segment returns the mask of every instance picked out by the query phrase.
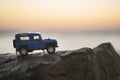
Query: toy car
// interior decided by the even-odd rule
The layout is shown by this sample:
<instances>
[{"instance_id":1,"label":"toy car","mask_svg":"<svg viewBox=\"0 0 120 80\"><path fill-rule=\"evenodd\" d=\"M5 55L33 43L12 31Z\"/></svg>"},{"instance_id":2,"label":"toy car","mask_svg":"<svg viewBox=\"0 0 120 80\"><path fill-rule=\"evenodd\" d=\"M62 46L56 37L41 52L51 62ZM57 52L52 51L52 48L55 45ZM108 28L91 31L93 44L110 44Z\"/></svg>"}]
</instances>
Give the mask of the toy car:
<instances>
[{"instance_id":1,"label":"toy car","mask_svg":"<svg viewBox=\"0 0 120 80\"><path fill-rule=\"evenodd\" d=\"M15 39L13 41L13 45L15 49L16 47L16 52L19 51L20 55L24 56L28 54L28 52L31 52L35 50L42 50L46 49L49 54L51 54L55 53L56 47L58 47L57 41L54 39L48 39L50 38L46 39L42 39L41 35L38 33L18 33L15 35Z\"/></svg>"}]
</instances>

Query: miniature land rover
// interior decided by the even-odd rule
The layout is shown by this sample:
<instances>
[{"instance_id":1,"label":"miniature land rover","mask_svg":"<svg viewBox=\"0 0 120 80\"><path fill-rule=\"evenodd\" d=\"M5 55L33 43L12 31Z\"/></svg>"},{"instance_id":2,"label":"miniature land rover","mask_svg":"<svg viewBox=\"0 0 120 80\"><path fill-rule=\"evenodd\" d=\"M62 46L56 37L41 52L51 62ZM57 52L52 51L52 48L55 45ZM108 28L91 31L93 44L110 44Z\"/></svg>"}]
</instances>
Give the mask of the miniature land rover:
<instances>
[{"instance_id":1,"label":"miniature land rover","mask_svg":"<svg viewBox=\"0 0 120 80\"><path fill-rule=\"evenodd\" d=\"M45 50L46 49L49 54L51 54L55 53L56 47L58 47L57 41L54 39L48 39L50 38L46 39L42 39L41 35L38 33L18 33L15 35L15 39L13 41L13 45L16 50L17 53L17 50L20 54L20 55L24 56L28 54L28 52L31 52L35 50Z\"/></svg>"}]
</instances>

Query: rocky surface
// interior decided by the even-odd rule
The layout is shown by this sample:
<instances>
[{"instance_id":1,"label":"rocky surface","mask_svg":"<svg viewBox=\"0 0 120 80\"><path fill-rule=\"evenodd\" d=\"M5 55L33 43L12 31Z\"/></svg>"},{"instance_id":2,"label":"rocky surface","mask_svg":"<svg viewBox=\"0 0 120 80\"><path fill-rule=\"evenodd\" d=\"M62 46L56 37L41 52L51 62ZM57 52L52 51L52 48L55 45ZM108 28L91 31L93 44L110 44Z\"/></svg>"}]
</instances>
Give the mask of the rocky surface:
<instances>
[{"instance_id":1,"label":"rocky surface","mask_svg":"<svg viewBox=\"0 0 120 80\"><path fill-rule=\"evenodd\" d=\"M9 54L0 54L0 80L120 80L120 57L116 52L113 47L110 43L104 43L100 45L93 49L88 48L84 48L76 50L70 51L60 51L55 54L52 55L48 54L42 56L39 54L31 54L27 56L23 57L16 57L15 55Z\"/></svg>"}]
</instances>

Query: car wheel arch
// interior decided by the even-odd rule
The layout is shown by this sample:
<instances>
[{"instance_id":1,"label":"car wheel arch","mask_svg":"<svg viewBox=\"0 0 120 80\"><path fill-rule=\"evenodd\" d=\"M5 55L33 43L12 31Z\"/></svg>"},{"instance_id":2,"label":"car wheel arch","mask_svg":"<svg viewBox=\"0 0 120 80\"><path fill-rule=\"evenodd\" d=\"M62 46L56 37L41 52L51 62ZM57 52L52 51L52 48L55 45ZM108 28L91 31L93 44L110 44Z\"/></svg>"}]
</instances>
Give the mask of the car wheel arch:
<instances>
[{"instance_id":1,"label":"car wheel arch","mask_svg":"<svg viewBox=\"0 0 120 80\"><path fill-rule=\"evenodd\" d=\"M45 48L47 48L49 46L54 46L55 48L55 45L51 43L48 43Z\"/></svg>"},{"instance_id":2,"label":"car wheel arch","mask_svg":"<svg viewBox=\"0 0 120 80\"><path fill-rule=\"evenodd\" d=\"M29 52L29 47L25 45L23 47L22 45L19 49L19 50L23 48L27 49Z\"/></svg>"}]
</instances>

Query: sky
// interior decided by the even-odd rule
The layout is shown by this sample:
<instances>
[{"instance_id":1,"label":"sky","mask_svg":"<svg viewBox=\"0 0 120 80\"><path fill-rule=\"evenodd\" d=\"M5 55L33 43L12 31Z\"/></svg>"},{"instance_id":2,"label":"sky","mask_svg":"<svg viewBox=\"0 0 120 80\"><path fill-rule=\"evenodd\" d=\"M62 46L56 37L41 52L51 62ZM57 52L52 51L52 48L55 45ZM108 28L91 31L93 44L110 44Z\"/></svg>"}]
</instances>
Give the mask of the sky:
<instances>
[{"instance_id":1,"label":"sky","mask_svg":"<svg viewBox=\"0 0 120 80\"><path fill-rule=\"evenodd\" d=\"M120 29L120 0L0 0L0 30L30 30L51 31L70 31L93 30L105 30Z\"/></svg>"}]
</instances>

